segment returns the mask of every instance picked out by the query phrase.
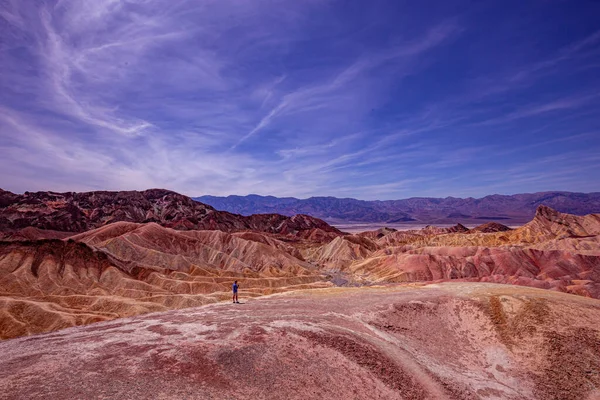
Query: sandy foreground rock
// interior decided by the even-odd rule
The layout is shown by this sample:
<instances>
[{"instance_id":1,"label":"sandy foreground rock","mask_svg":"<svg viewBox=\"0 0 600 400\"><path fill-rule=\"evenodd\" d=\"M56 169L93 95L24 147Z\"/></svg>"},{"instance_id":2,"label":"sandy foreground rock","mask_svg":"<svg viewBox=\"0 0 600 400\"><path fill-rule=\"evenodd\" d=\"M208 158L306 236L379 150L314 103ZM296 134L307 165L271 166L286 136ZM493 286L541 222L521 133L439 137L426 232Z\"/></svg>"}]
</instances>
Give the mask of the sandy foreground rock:
<instances>
[{"instance_id":1,"label":"sandy foreground rock","mask_svg":"<svg viewBox=\"0 0 600 400\"><path fill-rule=\"evenodd\" d=\"M418 284L375 287L315 289L242 300L242 304L217 303L201 307L148 314L0 342L0 396L4 399L100 399L104 398L139 399L465 399L599 399L600 389L600 300L532 288L484 283L453 282L423 286Z\"/></svg>"}]
</instances>

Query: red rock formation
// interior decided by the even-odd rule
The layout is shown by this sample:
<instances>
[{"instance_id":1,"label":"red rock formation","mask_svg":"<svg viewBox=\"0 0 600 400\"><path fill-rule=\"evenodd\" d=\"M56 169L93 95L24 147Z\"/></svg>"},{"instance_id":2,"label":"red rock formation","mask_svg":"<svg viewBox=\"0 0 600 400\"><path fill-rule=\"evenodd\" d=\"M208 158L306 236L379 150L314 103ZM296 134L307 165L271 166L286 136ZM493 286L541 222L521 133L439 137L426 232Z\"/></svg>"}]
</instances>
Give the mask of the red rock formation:
<instances>
[{"instance_id":1,"label":"red rock formation","mask_svg":"<svg viewBox=\"0 0 600 400\"><path fill-rule=\"evenodd\" d=\"M325 245L312 249L304 250L305 258L329 269L342 269L348 266L353 262L357 260L361 260L369 256L371 253L379 248L376 243L366 237L355 235L346 235L348 236L338 237Z\"/></svg>"},{"instance_id":2,"label":"red rock formation","mask_svg":"<svg viewBox=\"0 0 600 400\"><path fill-rule=\"evenodd\" d=\"M390 250L386 249L373 253L360 262L354 262L349 268L350 275L359 276L366 282L405 282L451 280L455 279L486 282L508 283L562 291L600 299L600 255L583 255L557 250L541 250L512 247L489 248L483 247L425 247L416 249L402 248Z\"/></svg>"},{"instance_id":3,"label":"red rock formation","mask_svg":"<svg viewBox=\"0 0 600 400\"><path fill-rule=\"evenodd\" d=\"M397 232L397 230L393 228L384 227L379 229L371 231L367 231L358 233L359 237L360 236L366 237L373 240L378 239L379 239L390 233Z\"/></svg>"},{"instance_id":4,"label":"red rock formation","mask_svg":"<svg viewBox=\"0 0 600 400\"><path fill-rule=\"evenodd\" d=\"M535 219L521 228L493 233L465 232L459 227L452 229L429 228L411 231L386 231L384 235L344 235L323 229L318 221L302 216L289 218L275 215L255 216L240 220L229 214L218 222L218 213L209 210L201 223L225 223L224 227L232 231L243 225L257 230L231 233L221 231L175 230L153 223L117 222L75 235L66 241L42 241L0 242L0 292L4 306L0 314L0 335L5 338L152 311L194 306L228 299L232 279L242 280L243 296L256 296L294 289L349 284L362 285L450 280L460 280L509 283L550 289L591 297L600 297L600 217L596 215L577 217L540 207ZM34 203L46 211L33 212L32 220L61 219L60 206ZM170 202L169 194L156 200L152 213L158 217L179 212L177 207L156 205ZM184 216L178 216L179 221L189 220ZM33 236L42 232L34 229Z\"/></svg>"},{"instance_id":5,"label":"red rock formation","mask_svg":"<svg viewBox=\"0 0 600 400\"><path fill-rule=\"evenodd\" d=\"M15 231L0 231L0 240L11 241L33 240L46 239L60 239L67 238L73 234L70 232L57 231L41 229L29 226Z\"/></svg>"},{"instance_id":6,"label":"red rock formation","mask_svg":"<svg viewBox=\"0 0 600 400\"><path fill-rule=\"evenodd\" d=\"M229 298L232 283L235 278L241 283L243 297L256 296L296 288L329 286L325 276L312 265L294 256L298 251L268 236L261 242L254 232L252 240L243 239L251 233L243 233L238 236L219 231L178 231L153 224L141 224L118 222L73 237L65 241L51 240L0 242L0 338L7 338L154 311L195 306Z\"/></svg>"},{"instance_id":7,"label":"red rock formation","mask_svg":"<svg viewBox=\"0 0 600 400\"><path fill-rule=\"evenodd\" d=\"M479 232L481 233L485 233L502 232L512 230L509 227L499 223L495 222L491 222L483 224L471 229L470 232L475 233Z\"/></svg>"},{"instance_id":8,"label":"red rock formation","mask_svg":"<svg viewBox=\"0 0 600 400\"><path fill-rule=\"evenodd\" d=\"M374 241L375 249L348 244L341 237L330 243L304 252L305 259L316 263L328 269L340 269L346 273L346 279L356 284L367 284L391 282L407 282L457 279L517 284L563 291L596 298L600 297L600 215L591 215L580 217L559 213L546 207L540 207L534 219L519 229L489 233L474 232L452 233L440 228L430 227L420 230L390 232Z\"/></svg>"},{"instance_id":9,"label":"red rock formation","mask_svg":"<svg viewBox=\"0 0 600 400\"><path fill-rule=\"evenodd\" d=\"M421 233L428 235L436 235L448 233L464 233L470 230L460 223L453 226L445 228L438 227L432 226L427 226L421 230Z\"/></svg>"}]
</instances>

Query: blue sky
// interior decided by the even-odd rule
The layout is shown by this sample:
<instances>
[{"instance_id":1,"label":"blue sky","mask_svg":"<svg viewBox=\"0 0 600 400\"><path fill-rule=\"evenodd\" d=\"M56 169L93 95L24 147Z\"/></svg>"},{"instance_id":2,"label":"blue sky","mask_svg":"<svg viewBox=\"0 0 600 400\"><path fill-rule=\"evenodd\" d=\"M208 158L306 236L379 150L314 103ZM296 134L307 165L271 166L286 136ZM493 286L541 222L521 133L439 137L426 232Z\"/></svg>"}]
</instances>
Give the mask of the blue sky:
<instances>
[{"instance_id":1,"label":"blue sky","mask_svg":"<svg viewBox=\"0 0 600 400\"><path fill-rule=\"evenodd\" d=\"M37 191L129 190L162 187L190 195L264 194L303 197L326 195L367 199L391 199L415 196L460 197L552 190L600 191L600 2L591 0L551 1L264 1L155 1L79 0L39 1L6 0L0 6L0 187L16 192Z\"/></svg>"}]
</instances>

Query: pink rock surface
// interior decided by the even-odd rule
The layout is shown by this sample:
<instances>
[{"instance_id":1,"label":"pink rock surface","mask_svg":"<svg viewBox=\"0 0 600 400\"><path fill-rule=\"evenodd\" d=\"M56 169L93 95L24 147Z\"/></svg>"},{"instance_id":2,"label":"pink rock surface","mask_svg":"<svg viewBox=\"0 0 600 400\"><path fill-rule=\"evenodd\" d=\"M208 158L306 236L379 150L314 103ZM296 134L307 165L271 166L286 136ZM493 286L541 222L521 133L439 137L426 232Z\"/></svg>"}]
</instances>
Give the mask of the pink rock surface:
<instances>
[{"instance_id":1,"label":"pink rock surface","mask_svg":"<svg viewBox=\"0 0 600 400\"><path fill-rule=\"evenodd\" d=\"M121 319L34 336L0 342L0 391L3 399L70 399L74 398L171 399L491 399L595 399L600 392L600 301L566 294L523 287L476 283L446 283L426 286L395 286L364 288L334 288L295 292L247 300L238 305L224 303Z\"/></svg>"}]
</instances>

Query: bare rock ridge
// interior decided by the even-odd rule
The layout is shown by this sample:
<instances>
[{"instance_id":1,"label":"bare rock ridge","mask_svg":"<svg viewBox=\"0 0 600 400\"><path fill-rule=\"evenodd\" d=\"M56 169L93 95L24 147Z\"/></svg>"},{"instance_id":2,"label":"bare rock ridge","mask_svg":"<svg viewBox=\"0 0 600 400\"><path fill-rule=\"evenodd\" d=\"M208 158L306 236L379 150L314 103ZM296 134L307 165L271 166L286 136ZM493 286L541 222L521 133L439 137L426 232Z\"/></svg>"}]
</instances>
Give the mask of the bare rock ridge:
<instances>
[{"instance_id":1,"label":"bare rock ridge","mask_svg":"<svg viewBox=\"0 0 600 400\"><path fill-rule=\"evenodd\" d=\"M224 303L189 309L168 311L0 342L0 392L6 399L40 399L105 398L160 399L388 399L443 400L458 399L481 400L596 400L600 394L600 300L531 288L490 284L453 282L444 284L361 288L333 288L285 293L246 301L241 306Z\"/></svg>"},{"instance_id":2,"label":"bare rock ridge","mask_svg":"<svg viewBox=\"0 0 600 400\"><path fill-rule=\"evenodd\" d=\"M219 197L215 196L202 196L195 199L221 210L247 215L258 213L275 213L287 215L308 214L333 223L363 222L380 223L403 223L418 222L422 224L460 223L467 224L489 221L500 221L504 223L519 224L530 220L534 215L537 207L543 204L559 211L577 215L584 215L592 213L600 213L600 193L577 193L557 191L510 195L492 195L481 198L413 198L398 200L374 201L365 201L348 198L320 197L312 197L307 199L283 198L256 195Z\"/></svg>"},{"instance_id":3,"label":"bare rock ridge","mask_svg":"<svg viewBox=\"0 0 600 400\"><path fill-rule=\"evenodd\" d=\"M479 232L482 233L487 233L500 232L507 231L511 230L511 228L505 225L498 223L494 222L490 222L475 227L469 231L473 233Z\"/></svg>"},{"instance_id":4,"label":"bare rock ridge","mask_svg":"<svg viewBox=\"0 0 600 400\"><path fill-rule=\"evenodd\" d=\"M41 229L29 226L18 230L14 230L0 231L0 240L13 241L27 240L50 239L61 239L66 238L72 235L72 232L57 231L51 230Z\"/></svg>"},{"instance_id":5,"label":"bare rock ridge","mask_svg":"<svg viewBox=\"0 0 600 400\"><path fill-rule=\"evenodd\" d=\"M154 222L163 226L181 230L206 229L232 232L248 230L284 234L294 234L315 229L334 234L341 233L323 221L306 215L286 216L273 214L253 215L248 217L215 210L211 207L174 192L162 189L152 189L139 192L135 191L110 192L104 191L78 193L72 192L64 193L46 192L26 193L20 196L0 189L0 231L13 230L29 227L50 230L73 232L82 232L115 222L122 221L142 223Z\"/></svg>"}]
</instances>

